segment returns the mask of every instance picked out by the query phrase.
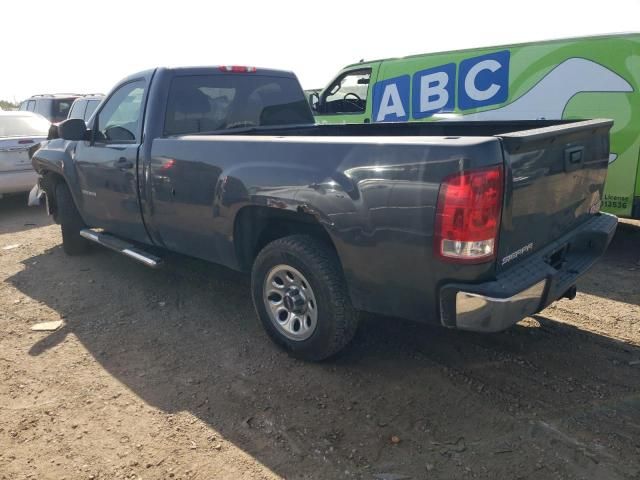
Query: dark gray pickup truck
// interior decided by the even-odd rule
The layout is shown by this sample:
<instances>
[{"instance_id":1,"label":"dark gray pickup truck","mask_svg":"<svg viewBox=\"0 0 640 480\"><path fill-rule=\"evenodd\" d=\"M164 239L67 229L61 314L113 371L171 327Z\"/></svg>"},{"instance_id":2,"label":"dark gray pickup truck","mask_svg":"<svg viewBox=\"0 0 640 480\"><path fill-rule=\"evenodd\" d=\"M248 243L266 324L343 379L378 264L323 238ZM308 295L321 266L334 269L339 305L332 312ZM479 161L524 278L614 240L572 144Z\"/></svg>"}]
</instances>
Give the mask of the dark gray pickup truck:
<instances>
[{"instance_id":1,"label":"dark gray pickup truck","mask_svg":"<svg viewBox=\"0 0 640 480\"><path fill-rule=\"evenodd\" d=\"M356 329L360 310L469 330L490 332L504 329L562 297L574 297L576 280L603 254L615 230L617 218L599 212L608 162L610 121L443 122L399 124L315 125L297 78L291 73L242 67L155 69L130 76L113 89L88 122L72 118L51 129L50 140L32 156L50 212L61 225L64 251L71 255L86 252L89 242L97 242L152 267L160 266L163 248L252 273L252 301L267 332L281 346L300 358L319 360L335 354L349 342Z\"/></svg>"}]
</instances>

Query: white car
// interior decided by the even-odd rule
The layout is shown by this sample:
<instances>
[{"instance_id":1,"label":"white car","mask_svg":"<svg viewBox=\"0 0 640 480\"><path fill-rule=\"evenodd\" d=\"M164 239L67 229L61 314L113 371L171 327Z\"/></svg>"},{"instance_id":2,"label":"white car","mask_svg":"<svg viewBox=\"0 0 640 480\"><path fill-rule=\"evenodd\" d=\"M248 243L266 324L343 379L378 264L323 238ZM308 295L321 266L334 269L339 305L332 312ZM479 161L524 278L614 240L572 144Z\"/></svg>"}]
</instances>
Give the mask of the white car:
<instances>
[{"instance_id":1,"label":"white car","mask_svg":"<svg viewBox=\"0 0 640 480\"><path fill-rule=\"evenodd\" d=\"M50 122L40 115L23 111L0 111L0 197L5 194L27 192L37 183L38 175L33 169L29 155L29 149L47 139Z\"/></svg>"}]
</instances>

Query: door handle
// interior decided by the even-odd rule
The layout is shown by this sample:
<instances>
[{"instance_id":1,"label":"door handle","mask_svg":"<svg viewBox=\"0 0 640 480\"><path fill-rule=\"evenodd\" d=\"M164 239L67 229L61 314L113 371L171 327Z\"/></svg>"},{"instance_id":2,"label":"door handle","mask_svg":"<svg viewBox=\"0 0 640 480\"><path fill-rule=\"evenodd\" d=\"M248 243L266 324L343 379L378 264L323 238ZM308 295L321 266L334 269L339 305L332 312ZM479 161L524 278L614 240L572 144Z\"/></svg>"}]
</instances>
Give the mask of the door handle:
<instances>
[{"instance_id":1,"label":"door handle","mask_svg":"<svg viewBox=\"0 0 640 480\"><path fill-rule=\"evenodd\" d=\"M129 161L128 159L124 157L120 157L117 161L117 167L121 170L125 170L133 168L133 162Z\"/></svg>"}]
</instances>

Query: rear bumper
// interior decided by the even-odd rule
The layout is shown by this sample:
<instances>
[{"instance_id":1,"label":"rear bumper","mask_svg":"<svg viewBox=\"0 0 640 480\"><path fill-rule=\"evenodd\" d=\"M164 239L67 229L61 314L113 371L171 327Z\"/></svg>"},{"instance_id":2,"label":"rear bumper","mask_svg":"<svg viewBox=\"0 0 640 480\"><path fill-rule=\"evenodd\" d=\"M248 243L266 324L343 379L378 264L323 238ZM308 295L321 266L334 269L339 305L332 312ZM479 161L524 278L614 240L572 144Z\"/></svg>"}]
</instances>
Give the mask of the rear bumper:
<instances>
[{"instance_id":1,"label":"rear bumper","mask_svg":"<svg viewBox=\"0 0 640 480\"><path fill-rule=\"evenodd\" d=\"M30 191L38 181L38 174L32 169L26 170L4 172L0 172L0 194L18 193Z\"/></svg>"},{"instance_id":2,"label":"rear bumper","mask_svg":"<svg viewBox=\"0 0 640 480\"><path fill-rule=\"evenodd\" d=\"M503 330L524 318L538 312L573 288L577 280L603 255L613 236L617 225L617 218L609 214L601 213L543 249L498 275L496 280L480 284L445 284L440 290L440 312L442 324L448 327L476 331L491 332Z\"/></svg>"}]
</instances>

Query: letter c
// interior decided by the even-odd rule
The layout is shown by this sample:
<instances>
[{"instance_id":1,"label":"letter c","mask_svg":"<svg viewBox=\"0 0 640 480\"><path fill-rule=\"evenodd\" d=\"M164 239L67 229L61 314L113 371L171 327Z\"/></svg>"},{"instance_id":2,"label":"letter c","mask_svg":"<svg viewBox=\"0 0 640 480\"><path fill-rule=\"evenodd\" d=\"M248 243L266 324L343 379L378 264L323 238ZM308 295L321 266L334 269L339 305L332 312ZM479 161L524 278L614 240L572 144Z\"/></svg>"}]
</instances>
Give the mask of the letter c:
<instances>
[{"instance_id":1,"label":"letter c","mask_svg":"<svg viewBox=\"0 0 640 480\"><path fill-rule=\"evenodd\" d=\"M492 83L486 90L481 90L477 88L475 83L477 75L484 70L495 72L502 67L500 63L493 59L488 59L477 63L477 64L470 68L465 78L464 84L465 90L469 98L476 101L484 101L491 98L497 94L501 87L502 86Z\"/></svg>"}]
</instances>

